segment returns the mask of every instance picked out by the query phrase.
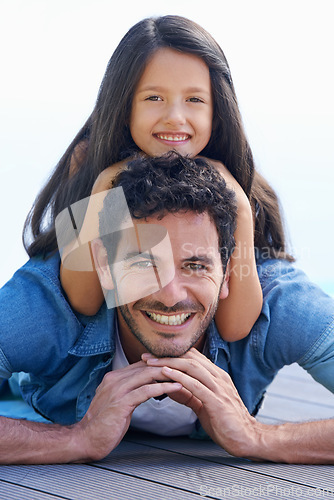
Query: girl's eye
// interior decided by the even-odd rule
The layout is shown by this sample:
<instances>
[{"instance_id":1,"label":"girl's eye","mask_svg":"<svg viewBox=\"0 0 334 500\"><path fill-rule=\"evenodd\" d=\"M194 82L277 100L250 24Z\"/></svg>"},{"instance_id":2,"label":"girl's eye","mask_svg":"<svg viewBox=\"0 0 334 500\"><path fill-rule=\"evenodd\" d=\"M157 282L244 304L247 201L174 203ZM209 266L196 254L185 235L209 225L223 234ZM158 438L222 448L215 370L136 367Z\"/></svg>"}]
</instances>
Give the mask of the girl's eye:
<instances>
[{"instance_id":1,"label":"girl's eye","mask_svg":"<svg viewBox=\"0 0 334 500\"><path fill-rule=\"evenodd\" d=\"M192 98L188 98L187 101L197 103L197 102L201 103L205 102L201 99L196 97L190 97Z\"/></svg>"},{"instance_id":2,"label":"girl's eye","mask_svg":"<svg viewBox=\"0 0 334 500\"><path fill-rule=\"evenodd\" d=\"M150 96L145 99L145 100L156 101L162 100L160 96L154 95L152 96Z\"/></svg>"}]
</instances>

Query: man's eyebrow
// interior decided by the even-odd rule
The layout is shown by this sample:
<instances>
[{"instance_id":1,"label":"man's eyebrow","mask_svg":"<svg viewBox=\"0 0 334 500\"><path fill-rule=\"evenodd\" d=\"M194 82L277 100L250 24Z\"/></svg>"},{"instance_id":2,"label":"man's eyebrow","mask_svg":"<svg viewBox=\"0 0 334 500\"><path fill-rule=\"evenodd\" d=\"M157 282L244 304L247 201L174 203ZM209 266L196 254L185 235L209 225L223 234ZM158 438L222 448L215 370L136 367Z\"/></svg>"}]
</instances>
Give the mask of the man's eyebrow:
<instances>
[{"instance_id":1,"label":"man's eyebrow","mask_svg":"<svg viewBox=\"0 0 334 500\"><path fill-rule=\"evenodd\" d=\"M134 259L138 257L145 259L152 260L150 261L155 261L159 260L159 257L154 255L150 252L146 252L132 251L133 252L129 252L124 255L122 260L126 261L129 260Z\"/></svg>"}]
</instances>

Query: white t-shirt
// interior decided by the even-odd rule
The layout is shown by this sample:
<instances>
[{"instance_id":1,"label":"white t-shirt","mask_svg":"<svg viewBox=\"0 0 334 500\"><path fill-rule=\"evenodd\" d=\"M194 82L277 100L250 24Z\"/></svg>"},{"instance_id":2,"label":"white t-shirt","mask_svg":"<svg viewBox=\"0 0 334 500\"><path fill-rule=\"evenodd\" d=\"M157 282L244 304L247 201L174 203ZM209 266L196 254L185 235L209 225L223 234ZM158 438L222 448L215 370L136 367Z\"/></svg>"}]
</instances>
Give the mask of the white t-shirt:
<instances>
[{"instance_id":1,"label":"white t-shirt","mask_svg":"<svg viewBox=\"0 0 334 500\"><path fill-rule=\"evenodd\" d=\"M135 430L139 430L153 433L165 436L171 436L190 435L195 429L195 424L197 417L195 413L189 408L172 400L168 396L161 400L157 400L152 398L138 406L134 411L131 420L130 427ZM112 370L123 368L129 365L121 344L117 327L116 329L115 341L116 347L115 355L112 364Z\"/></svg>"}]
</instances>

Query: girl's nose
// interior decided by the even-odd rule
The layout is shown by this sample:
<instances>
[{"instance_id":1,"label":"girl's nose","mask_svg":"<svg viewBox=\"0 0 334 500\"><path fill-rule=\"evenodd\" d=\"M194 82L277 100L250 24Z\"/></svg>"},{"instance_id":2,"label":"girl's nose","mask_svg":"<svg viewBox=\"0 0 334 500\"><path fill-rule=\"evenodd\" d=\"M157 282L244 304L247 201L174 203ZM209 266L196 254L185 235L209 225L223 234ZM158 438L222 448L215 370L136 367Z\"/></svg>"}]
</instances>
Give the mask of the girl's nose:
<instances>
[{"instance_id":1,"label":"girl's nose","mask_svg":"<svg viewBox=\"0 0 334 500\"><path fill-rule=\"evenodd\" d=\"M169 105L166 110L165 118L165 122L169 124L176 125L183 125L186 123L186 119L183 107L179 104L174 103L174 104Z\"/></svg>"}]
</instances>

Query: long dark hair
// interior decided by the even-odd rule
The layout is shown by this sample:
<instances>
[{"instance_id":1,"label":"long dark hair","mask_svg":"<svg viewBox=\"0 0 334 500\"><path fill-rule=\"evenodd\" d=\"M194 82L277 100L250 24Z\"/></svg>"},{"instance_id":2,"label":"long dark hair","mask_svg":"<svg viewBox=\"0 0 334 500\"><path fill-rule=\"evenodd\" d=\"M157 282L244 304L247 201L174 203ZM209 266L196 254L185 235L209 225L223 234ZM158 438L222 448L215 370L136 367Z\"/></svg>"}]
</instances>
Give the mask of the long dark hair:
<instances>
[{"instance_id":1,"label":"long dark hair","mask_svg":"<svg viewBox=\"0 0 334 500\"><path fill-rule=\"evenodd\" d=\"M229 67L223 51L211 35L195 22L179 16L165 16L145 19L134 25L122 39L109 61L98 95L95 107L90 117L74 139L56 167L50 179L37 198L25 222L23 237L25 247L29 255L46 254L57 249L54 221L58 213L71 204L90 195L93 183L101 172L110 165L125 158L138 149L130 136L129 123L132 101L135 89L149 59L159 48L166 47L200 57L208 65L212 84L214 111L212 134L209 142L201 154L206 157L221 161L229 170L242 187L252 202L256 216L255 229L255 246L266 251L272 256L289 258L285 251L285 237L276 194L272 189L255 171L252 153L245 134ZM84 144L84 154L79 155L78 167L70 173L70 165L77 150Z\"/></svg>"}]
</instances>

